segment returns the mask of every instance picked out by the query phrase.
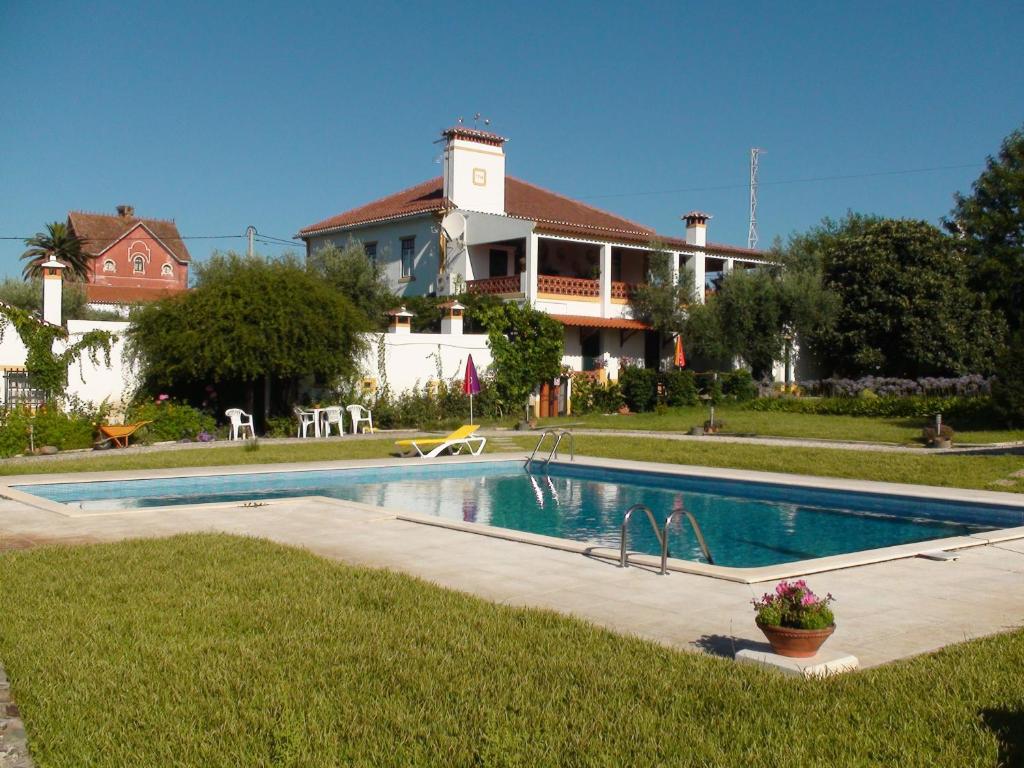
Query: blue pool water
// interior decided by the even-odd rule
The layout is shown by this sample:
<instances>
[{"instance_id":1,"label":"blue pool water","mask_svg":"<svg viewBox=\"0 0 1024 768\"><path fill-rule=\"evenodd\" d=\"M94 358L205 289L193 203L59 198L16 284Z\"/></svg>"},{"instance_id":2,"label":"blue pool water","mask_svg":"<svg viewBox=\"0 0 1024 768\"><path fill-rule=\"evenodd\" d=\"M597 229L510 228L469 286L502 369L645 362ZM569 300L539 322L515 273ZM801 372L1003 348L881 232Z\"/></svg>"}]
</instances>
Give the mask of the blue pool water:
<instances>
[{"instance_id":1,"label":"blue pool water","mask_svg":"<svg viewBox=\"0 0 1024 768\"><path fill-rule=\"evenodd\" d=\"M85 509L133 508L319 495L430 515L617 547L623 512L634 503L647 504L662 522L672 510L684 507L696 516L717 565L740 567L769 565L1014 526L1024 525L1024 509L985 504L972 504L863 493L799 488L785 485L720 480L552 463L549 475L525 473L521 462L488 462L361 469L284 472L107 482L71 483L20 486L18 490ZM704 560L690 528L685 524L672 532L672 555L686 560ZM658 542L645 519L636 516L631 527L630 550L658 554Z\"/></svg>"}]
</instances>

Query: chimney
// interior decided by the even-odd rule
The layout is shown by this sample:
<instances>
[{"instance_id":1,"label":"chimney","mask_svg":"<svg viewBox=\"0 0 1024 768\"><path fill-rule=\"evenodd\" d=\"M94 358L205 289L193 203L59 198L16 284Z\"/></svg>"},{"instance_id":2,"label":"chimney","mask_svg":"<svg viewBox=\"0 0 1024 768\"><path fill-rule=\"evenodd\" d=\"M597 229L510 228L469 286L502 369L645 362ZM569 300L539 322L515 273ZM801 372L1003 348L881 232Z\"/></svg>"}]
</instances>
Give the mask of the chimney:
<instances>
[{"instance_id":1,"label":"chimney","mask_svg":"<svg viewBox=\"0 0 1024 768\"><path fill-rule=\"evenodd\" d=\"M507 140L499 135L459 124L442 132L442 137L445 142L443 180L444 195L456 208L502 215L505 213L505 159L503 145Z\"/></svg>"},{"instance_id":2,"label":"chimney","mask_svg":"<svg viewBox=\"0 0 1024 768\"><path fill-rule=\"evenodd\" d=\"M465 306L456 300L443 303L440 307L444 313L441 320L441 334L461 335L463 332L463 317Z\"/></svg>"},{"instance_id":3,"label":"chimney","mask_svg":"<svg viewBox=\"0 0 1024 768\"><path fill-rule=\"evenodd\" d=\"M702 247L706 245L706 229L707 221L712 218L710 214L695 210L685 214L681 218L686 224L686 244L693 245Z\"/></svg>"},{"instance_id":4,"label":"chimney","mask_svg":"<svg viewBox=\"0 0 1024 768\"><path fill-rule=\"evenodd\" d=\"M116 207L118 215L122 218L130 218L134 217L134 207L131 205L123 204Z\"/></svg>"},{"instance_id":5,"label":"chimney","mask_svg":"<svg viewBox=\"0 0 1024 768\"><path fill-rule=\"evenodd\" d=\"M58 326L62 324L62 273L66 266L52 256L42 265L43 275L43 321Z\"/></svg>"},{"instance_id":6,"label":"chimney","mask_svg":"<svg viewBox=\"0 0 1024 768\"><path fill-rule=\"evenodd\" d=\"M391 318L388 331L389 333L398 334L407 334L411 333L411 319L415 314L408 311L403 304L399 309L389 311L388 314Z\"/></svg>"}]
</instances>

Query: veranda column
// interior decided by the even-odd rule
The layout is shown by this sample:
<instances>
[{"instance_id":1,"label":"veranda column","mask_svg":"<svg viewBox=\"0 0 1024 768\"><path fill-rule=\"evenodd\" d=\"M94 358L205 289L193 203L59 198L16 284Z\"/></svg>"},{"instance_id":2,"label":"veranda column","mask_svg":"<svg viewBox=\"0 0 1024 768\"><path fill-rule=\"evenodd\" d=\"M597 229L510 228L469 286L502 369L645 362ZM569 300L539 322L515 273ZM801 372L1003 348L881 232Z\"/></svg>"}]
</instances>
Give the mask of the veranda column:
<instances>
[{"instance_id":1,"label":"veranda column","mask_svg":"<svg viewBox=\"0 0 1024 768\"><path fill-rule=\"evenodd\" d=\"M612 244L605 244L600 247L599 266L600 270L599 275L600 310L600 316L606 318L611 316L612 251Z\"/></svg>"},{"instance_id":2,"label":"veranda column","mask_svg":"<svg viewBox=\"0 0 1024 768\"><path fill-rule=\"evenodd\" d=\"M705 255L701 252L691 255L691 262L693 266L692 272L693 276L693 289L698 302L704 303L705 299Z\"/></svg>"},{"instance_id":3,"label":"veranda column","mask_svg":"<svg viewBox=\"0 0 1024 768\"><path fill-rule=\"evenodd\" d=\"M528 304L532 305L536 302L538 290L538 252L539 238L535 233L531 233L526 237L525 260L525 268L521 277L522 282L521 289L525 296Z\"/></svg>"},{"instance_id":4,"label":"veranda column","mask_svg":"<svg viewBox=\"0 0 1024 768\"><path fill-rule=\"evenodd\" d=\"M670 260L671 280L673 285L677 285L679 283L680 275L680 271L679 267L681 254L678 252L670 252Z\"/></svg>"}]
</instances>

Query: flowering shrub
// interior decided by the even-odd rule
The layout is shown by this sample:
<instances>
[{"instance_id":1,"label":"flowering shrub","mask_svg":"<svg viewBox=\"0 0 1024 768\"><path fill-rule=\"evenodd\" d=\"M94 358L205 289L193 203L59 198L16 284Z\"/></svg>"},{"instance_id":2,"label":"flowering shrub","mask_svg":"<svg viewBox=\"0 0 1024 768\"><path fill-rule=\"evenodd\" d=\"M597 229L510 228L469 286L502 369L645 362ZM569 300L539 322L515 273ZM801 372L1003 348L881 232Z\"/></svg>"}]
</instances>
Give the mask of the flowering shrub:
<instances>
[{"instance_id":1,"label":"flowering shrub","mask_svg":"<svg viewBox=\"0 0 1024 768\"><path fill-rule=\"evenodd\" d=\"M992 379L976 374L957 377L926 377L915 380L869 376L856 379L831 378L801 382L800 386L806 394L827 397L858 397L867 390L881 397L899 397L918 396L947 397L954 396L969 397L990 395Z\"/></svg>"},{"instance_id":2,"label":"flowering shrub","mask_svg":"<svg viewBox=\"0 0 1024 768\"><path fill-rule=\"evenodd\" d=\"M829 593L824 599L814 594L803 579L792 582L783 580L776 587L774 593L765 593L760 600L753 600L758 622L766 626L795 628L800 629L823 629L834 624L834 616L829 604L835 600Z\"/></svg>"},{"instance_id":3,"label":"flowering shrub","mask_svg":"<svg viewBox=\"0 0 1024 768\"><path fill-rule=\"evenodd\" d=\"M809 398L777 397L757 399L746 405L749 409L762 412L782 412L827 415L861 416L895 418L910 417L930 417L940 412L945 417L967 419L975 423L988 423L993 421L992 400L987 396L879 396L863 394L856 396Z\"/></svg>"},{"instance_id":4,"label":"flowering shrub","mask_svg":"<svg viewBox=\"0 0 1024 768\"><path fill-rule=\"evenodd\" d=\"M212 433L215 425L213 417L187 404L175 403L165 394L161 394L152 401L137 402L130 407L126 419L127 423L146 421L152 422L137 433L141 442L166 441L175 441L187 438L192 441L202 432Z\"/></svg>"}]
</instances>

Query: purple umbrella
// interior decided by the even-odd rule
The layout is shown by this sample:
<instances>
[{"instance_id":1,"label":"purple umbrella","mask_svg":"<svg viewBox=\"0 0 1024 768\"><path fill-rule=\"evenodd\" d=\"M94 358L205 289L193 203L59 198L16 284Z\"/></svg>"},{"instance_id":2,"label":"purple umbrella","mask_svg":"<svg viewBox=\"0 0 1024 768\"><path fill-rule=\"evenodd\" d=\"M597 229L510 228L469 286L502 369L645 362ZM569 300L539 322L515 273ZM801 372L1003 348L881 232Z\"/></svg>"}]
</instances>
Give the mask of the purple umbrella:
<instances>
[{"instance_id":1,"label":"purple umbrella","mask_svg":"<svg viewBox=\"0 0 1024 768\"><path fill-rule=\"evenodd\" d=\"M470 423L473 424L473 395L480 393L480 385L478 375L471 354L468 357L464 377L463 390L464 394L468 394L470 398Z\"/></svg>"}]
</instances>

